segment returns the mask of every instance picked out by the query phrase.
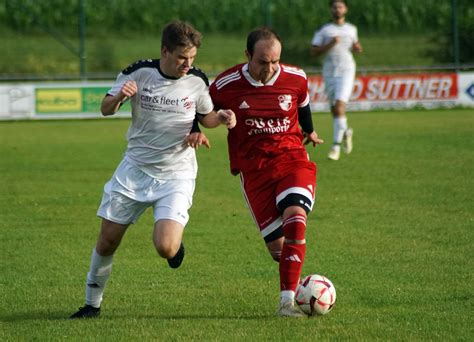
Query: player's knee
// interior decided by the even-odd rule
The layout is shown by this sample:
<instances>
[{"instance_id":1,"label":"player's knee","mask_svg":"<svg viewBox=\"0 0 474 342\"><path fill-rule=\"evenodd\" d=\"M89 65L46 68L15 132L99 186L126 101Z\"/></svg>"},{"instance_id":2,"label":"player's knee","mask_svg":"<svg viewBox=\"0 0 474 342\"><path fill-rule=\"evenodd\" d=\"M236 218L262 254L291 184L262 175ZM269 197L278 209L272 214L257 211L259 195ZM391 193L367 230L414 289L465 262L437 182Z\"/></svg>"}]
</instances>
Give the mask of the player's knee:
<instances>
[{"instance_id":1,"label":"player's knee","mask_svg":"<svg viewBox=\"0 0 474 342\"><path fill-rule=\"evenodd\" d=\"M102 256L109 256L113 254L114 254L120 243L120 239L115 239L111 237L101 237L97 243L96 248L97 253L98 253Z\"/></svg>"},{"instance_id":2,"label":"player's knee","mask_svg":"<svg viewBox=\"0 0 474 342\"><path fill-rule=\"evenodd\" d=\"M155 238L154 241L155 248L160 257L168 259L174 257L178 251L179 247L179 244L177 245L160 241L157 241Z\"/></svg>"}]
</instances>

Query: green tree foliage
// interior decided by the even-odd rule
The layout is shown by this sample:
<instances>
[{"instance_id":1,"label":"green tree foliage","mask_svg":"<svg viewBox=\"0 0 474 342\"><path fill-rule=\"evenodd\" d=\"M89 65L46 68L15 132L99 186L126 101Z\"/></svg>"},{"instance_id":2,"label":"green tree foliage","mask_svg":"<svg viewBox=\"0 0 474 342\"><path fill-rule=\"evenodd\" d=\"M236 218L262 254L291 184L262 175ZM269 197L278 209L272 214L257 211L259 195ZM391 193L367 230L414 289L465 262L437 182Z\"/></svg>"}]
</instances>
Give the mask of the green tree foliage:
<instances>
[{"instance_id":1,"label":"green tree foliage","mask_svg":"<svg viewBox=\"0 0 474 342\"><path fill-rule=\"evenodd\" d=\"M88 27L94 30L111 30L122 32L141 30L153 32L160 29L167 22L174 19L188 20L203 32L245 32L257 26L269 24L288 35L295 36L308 33L329 20L329 8L327 0L156 0L106 0L99 1L85 0ZM361 31L368 32L423 32L440 28L450 24L450 1L422 0L418 1L406 0L350 0L349 19L357 24ZM48 27L59 27L71 31L76 30L78 21L77 16L80 0L50 0L46 1L24 0L4 0L4 5L0 10L0 22L12 29L28 31L36 28L39 23Z\"/></svg>"},{"instance_id":2,"label":"green tree foliage","mask_svg":"<svg viewBox=\"0 0 474 342\"><path fill-rule=\"evenodd\" d=\"M253 28L264 25L273 26L283 38L284 45L283 60L302 65L308 62L310 41L314 31L330 20L329 0L148 0L82 0L85 6L88 41L98 38L105 40L112 33L117 36L154 36L159 38L163 25L172 20L177 19L189 21L202 32L223 35L232 34L243 36ZM432 44L436 49L424 48L422 55L427 55L436 63L449 63L453 61L453 35L451 23L451 0L349 0L349 12L346 20L357 25L363 43L365 37L380 38L387 43L375 46L364 55L379 58L374 49L400 49L389 42L394 36L402 35L410 38L433 35ZM73 41L77 39L79 21L78 16L81 0L50 0L46 1L30 0L3 0L0 4L0 28L29 35L44 31L57 32ZM474 0L457 0L459 17L460 63L474 63L474 45L471 40L474 35ZM105 53L103 49L97 53L98 64L91 69L102 69L108 59L100 57ZM111 59L119 48L110 44L106 52ZM398 55L404 51L393 51L391 55ZM369 66L382 62L374 63L370 61Z\"/></svg>"},{"instance_id":3,"label":"green tree foliage","mask_svg":"<svg viewBox=\"0 0 474 342\"><path fill-rule=\"evenodd\" d=\"M459 44L459 59L460 63L474 63L474 45L472 41L474 36L474 5L472 0L458 0L458 10L457 12ZM433 36L433 41L437 43L436 48L428 52L434 55L436 60L442 63L449 62L447 63L455 61L454 54L453 31L454 30L450 22L448 28L443 30L437 30Z\"/></svg>"}]
</instances>

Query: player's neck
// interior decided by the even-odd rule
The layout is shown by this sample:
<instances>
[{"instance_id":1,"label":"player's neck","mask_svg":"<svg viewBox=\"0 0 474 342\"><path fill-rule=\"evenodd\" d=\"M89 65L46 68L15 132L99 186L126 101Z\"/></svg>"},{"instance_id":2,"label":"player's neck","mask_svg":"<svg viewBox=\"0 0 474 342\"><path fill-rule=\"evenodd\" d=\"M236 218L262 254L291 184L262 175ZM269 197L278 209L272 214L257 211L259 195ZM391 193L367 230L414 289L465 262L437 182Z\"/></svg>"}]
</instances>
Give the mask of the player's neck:
<instances>
[{"instance_id":1,"label":"player's neck","mask_svg":"<svg viewBox=\"0 0 474 342\"><path fill-rule=\"evenodd\" d=\"M342 17L338 18L333 18L333 23L335 23L337 25L341 26L345 24L345 17Z\"/></svg>"}]
</instances>

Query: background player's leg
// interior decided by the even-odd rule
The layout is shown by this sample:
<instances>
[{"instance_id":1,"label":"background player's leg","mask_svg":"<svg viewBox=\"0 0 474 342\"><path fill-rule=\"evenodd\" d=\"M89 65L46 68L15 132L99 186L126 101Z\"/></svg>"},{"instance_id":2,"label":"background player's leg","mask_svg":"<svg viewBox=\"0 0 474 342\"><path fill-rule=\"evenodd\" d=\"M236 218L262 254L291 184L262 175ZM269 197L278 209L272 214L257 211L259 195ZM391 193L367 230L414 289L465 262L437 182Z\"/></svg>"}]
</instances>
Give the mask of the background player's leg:
<instances>
[{"instance_id":1,"label":"background player's leg","mask_svg":"<svg viewBox=\"0 0 474 342\"><path fill-rule=\"evenodd\" d=\"M338 160L340 156L341 144L343 140L347 127L346 106L345 102L340 100L336 100L335 104L331 107L333 115L333 145L329 154L329 158L333 160Z\"/></svg>"}]
</instances>

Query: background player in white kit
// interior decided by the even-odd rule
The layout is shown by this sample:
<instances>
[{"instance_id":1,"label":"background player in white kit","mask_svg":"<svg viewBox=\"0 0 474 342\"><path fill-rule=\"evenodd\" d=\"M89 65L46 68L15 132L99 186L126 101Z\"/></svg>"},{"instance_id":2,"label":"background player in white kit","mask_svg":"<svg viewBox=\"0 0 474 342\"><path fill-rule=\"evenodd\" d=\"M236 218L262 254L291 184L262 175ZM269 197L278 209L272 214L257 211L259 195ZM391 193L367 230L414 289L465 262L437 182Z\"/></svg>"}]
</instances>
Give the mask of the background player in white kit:
<instances>
[{"instance_id":1,"label":"background player in white kit","mask_svg":"<svg viewBox=\"0 0 474 342\"><path fill-rule=\"evenodd\" d=\"M209 147L209 143L202 133L190 134L196 112L203 127L212 128L224 123L229 129L235 126L235 116L232 111L222 110L216 113L208 91L208 80L204 73L192 66L202 35L190 25L182 22L172 22L165 27L162 34L161 59L138 61L122 71L102 103L101 112L106 116L116 113L124 101L130 99L132 108L132 121L127 134L128 145L123 159L110 180L105 185L102 201L97 213L102 219L101 229L96 246L93 251L86 283L86 304L70 318L90 318L99 316L103 292L111 271L113 255L120 243L129 225L135 222L148 207L153 207L154 219L153 243L160 256L167 259L170 267L179 268L184 256L182 240L184 228L189 219L188 210L191 206L197 171L197 163L194 149L203 143Z\"/></svg>"},{"instance_id":2,"label":"background player in white kit","mask_svg":"<svg viewBox=\"0 0 474 342\"><path fill-rule=\"evenodd\" d=\"M344 20L348 9L346 0L332 0L329 2L332 18L332 22L324 25L321 29L315 32L312 42L311 54L316 56L325 54L323 65L323 74L325 86L325 90L327 94L333 116L333 144L328 157L332 160L339 160L342 143L344 152L349 153L352 151L352 143L353 129L348 127L346 112L346 106L352 93L354 83L356 66L352 53L352 51L358 53L362 52L362 48L358 40L357 28Z\"/></svg>"}]
</instances>

